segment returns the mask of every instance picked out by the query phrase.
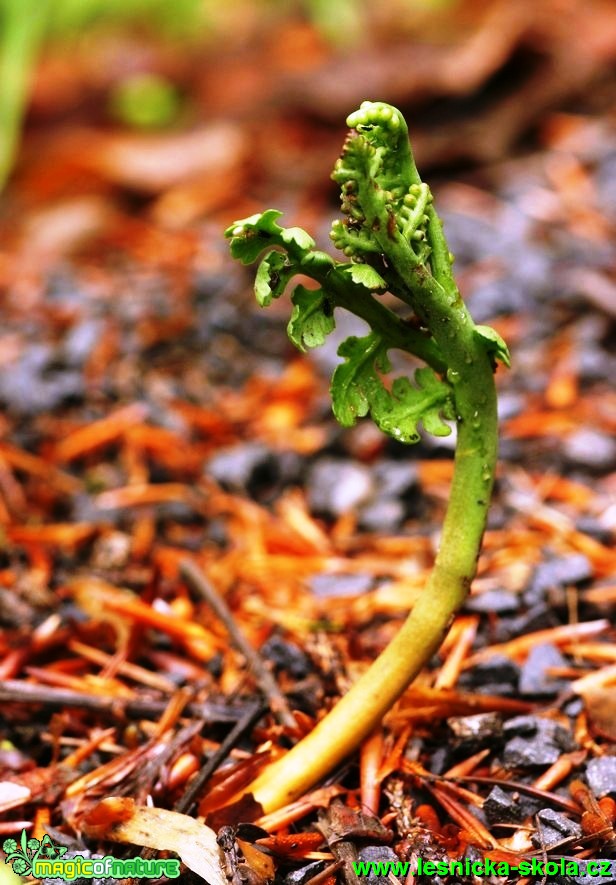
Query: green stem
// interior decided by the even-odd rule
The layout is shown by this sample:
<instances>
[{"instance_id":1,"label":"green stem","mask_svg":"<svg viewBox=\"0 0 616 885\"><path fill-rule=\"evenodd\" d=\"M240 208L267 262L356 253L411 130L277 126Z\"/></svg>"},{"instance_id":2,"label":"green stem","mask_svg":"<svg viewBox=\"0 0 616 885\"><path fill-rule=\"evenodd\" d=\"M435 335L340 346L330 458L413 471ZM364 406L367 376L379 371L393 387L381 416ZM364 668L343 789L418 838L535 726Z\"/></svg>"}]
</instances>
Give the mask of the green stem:
<instances>
[{"instance_id":1,"label":"green stem","mask_svg":"<svg viewBox=\"0 0 616 885\"><path fill-rule=\"evenodd\" d=\"M284 756L272 764L248 789L266 813L287 804L300 796L355 750L372 731L438 648L455 614L465 599L474 575L484 527L496 454L495 421L485 417L480 460L477 456L477 430L460 422L452 490L438 555L426 586L400 631L365 673L312 732ZM495 404L494 392L488 390L486 395ZM486 478L490 466L490 478Z\"/></svg>"},{"instance_id":2,"label":"green stem","mask_svg":"<svg viewBox=\"0 0 616 885\"><path fill-rule=\"evenodd\" d=\"M364 674L309 735L270 767L247 788L267 813L299 797L355 750L372 731L438 648L455 614L466 598L474 575L489 506L497 455L496 396L491 363L482 348L476 344L467 351L474 356L470 366L463 357L465 373L456 386L457 424L458 433L451 492L438 553L428 582L400 631ZM456 332L464 332L462 320L449 319Z\"/></svg>"},{"instance_id":3,"label":"green stem","mask_svg":"<svg viewBox=\"0 0 616 885\"><path fill-rule=\"evenodd\" d=\"M421 359L438 373L444 373L447 368L439 347L429 336L412 327L386 307L378 302L360 286L351 286L346 278L335 268L322 275L312 270L308 271L334 298L336 306L345 308L367 322L374 331L380 332L392 347L402 350Z\"/></svg>"},{"instance_id":4,"label":"green stem","mask_svg":"<svg viewBox=\"0 0 616 885\"><path fill-rule=\"evenodd\" d=\"M430 335L415 329L386 307L374 299L364 287L354 284L340 271L331 257L322 252L312 251L305 252L294 244L285 244L285 248L298 272L306 274L316 281L335 300L335 306L344 308L367 322L373 330L381 333L391 346L407 352L419 358L441 375L445 372L448 364L442 356L442 352ZM401 292L398 297L414 309L413 299L405 292Z\"/></svg>"}]
</instances>

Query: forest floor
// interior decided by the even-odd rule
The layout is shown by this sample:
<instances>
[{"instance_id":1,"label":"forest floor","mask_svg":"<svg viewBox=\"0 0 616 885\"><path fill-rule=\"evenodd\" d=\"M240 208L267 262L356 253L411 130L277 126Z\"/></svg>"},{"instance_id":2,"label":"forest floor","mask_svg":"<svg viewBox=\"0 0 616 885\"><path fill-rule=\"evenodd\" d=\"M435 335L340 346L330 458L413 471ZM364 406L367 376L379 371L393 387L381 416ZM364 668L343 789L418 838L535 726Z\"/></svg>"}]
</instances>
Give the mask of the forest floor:
<instances>
[{"instance_id":1,"label":"forest floor","mask_svg":"<svg viewBox=\"0 0 616 885\"><path fill-rule=\"evenodd\" d=\"M365 53L336 50L306 21L283 19L220 49L177 51L135 37L104 41L76 55L51 54L41 61L20 159L0 209L0 403L0 835L9 839L50 837L71 851L134 857L137 846L182 851L198 815L221 833L228 873L235 883L357 883L350 860L616 858L616 552L613 325L616 308L616 16L610 3L538 3L460 4L469 14L450 21L451 38L434 45L430 31L396 35L385 20ZM498 371L502 445L494 501L473 591L439 653L356 756L294 806L249 821L222 809L271 759L306 733L393 636L423 586L435 553L452 470L451 437L407 447L385 438L366 422L342 431L331 415L327 385L340 339L362 327L341 315L331 343L307 356L294 352L286 337L285 298L262 313L253 300L250 275L231 261L222 232L233 220L271 206L284 211L284 223L306 227L325 250L338 196L329 175L345 135L344 119L364 98L390 100L406 114L422 176L434 186L462 292L476 321L493 325L511 346L512 369ZM182 88L188 123L155 136L112 125L104 109L107 91L136 53ZM238 632L279 684L283 704L247 659ZM616 882L616 861L607 876L549 874L546 882ZM208 878L203 862L186 857L185 882ZM148 803L183 818L146 817Z\"/></svg>"}]
</instances>

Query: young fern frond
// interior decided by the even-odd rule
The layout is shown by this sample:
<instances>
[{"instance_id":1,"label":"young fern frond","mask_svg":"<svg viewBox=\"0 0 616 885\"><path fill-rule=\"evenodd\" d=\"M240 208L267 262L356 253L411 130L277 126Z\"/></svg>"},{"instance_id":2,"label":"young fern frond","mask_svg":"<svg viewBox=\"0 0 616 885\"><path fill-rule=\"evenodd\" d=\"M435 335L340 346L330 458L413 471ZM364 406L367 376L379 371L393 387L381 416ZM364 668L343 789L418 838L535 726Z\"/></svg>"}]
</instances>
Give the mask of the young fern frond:
<instances>
[{"instance_id":1,"label":"young fern frond","mask_svg":"<svg viewBox=\"0 0 616 885\"><path fill-rule=\"evenodd\" d=\"M299 284L292 293L293 313L288 328L290 338L301 350L322 344L335 327L334 308L345 308L368 322L372 331L364 338L349 337L337 350L342 361L333 374L331 390L334 415L344 427L369 414L382 430L401 442L414 443L420 439L419 426L438 437L451 432L446 420L455 420L457 429L454 475L439 550L427 584L400 631L360 679L306 738L264 772L248 789L266 813L291 801L315 784L361 743L436 651L454 615L464 601L474 577L493 484L497 453L496 397L493 376L497 360L509 365L507 346L493 328L475 325L459 294L451 269L452 259L428 186L421 181L414 162L404 118L397 109L383 102L366 102L346 120L351 130L332 176L340 186L342 211L346 218L333 223L331 238L351 262L342 263L317 250L311 237L299 228L284 229L276 223L280 213L273 209L234 224L227 231L233 256L249 265L266 251L257 271L255 290L260 305L280 296L296 273L313 278L318 288L310 290ZM391 370L388 351L397 347L427 363L411 379L399 377L387 388L381 378ZM378 299L386 289L413 311L416 322L410 325Z\"/></svg>"}]
</instances>

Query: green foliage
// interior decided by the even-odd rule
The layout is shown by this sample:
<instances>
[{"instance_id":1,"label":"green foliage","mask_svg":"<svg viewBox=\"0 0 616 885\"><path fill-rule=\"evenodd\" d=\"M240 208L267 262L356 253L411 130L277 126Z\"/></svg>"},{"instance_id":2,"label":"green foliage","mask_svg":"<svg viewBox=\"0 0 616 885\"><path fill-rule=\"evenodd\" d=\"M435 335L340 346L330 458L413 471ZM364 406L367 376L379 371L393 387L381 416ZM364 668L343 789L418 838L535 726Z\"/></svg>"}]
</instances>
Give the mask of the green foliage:
<instances>
[{"instance_id":1,"label":"green foliage","mask_svg":"<svg viewBox=\"0 0 616 885\"><path fill-rule=\"evenodd\" d=\"M287 331L289 338L298 349L303 350L320 346L324 343L326 338L335 328L335 324L332 301L322 289L316 290L309 290L299 284L294 290L291 297L294 307Z\"/></svg>"},{"instance_id":2,"label":"green foliage","mask_svg":"<svg viewBox=\"0 0 616 885\"><path fill-rule=\"evenodd\" d=\"M48 23L48 33L51 39L62 39L96 25L107 23L119 26L134 22L145 24L150 28L169 36L184 36L197 28L203 17L204 0L174 0L173 4L167 0L54 0Z\"/></svg>"},{"instance_id":3,"label":"green foliage","mask_svg":"<svg viewBox=\"0 0 616 885\"><path fill-rule=\"evenodd\" d=\"M511 363L509 350L505 342L499 334L491 327L483 325L477 325L474 330L475 334L480 341L485 350L491 355L494 361L499 361L509 368Z\"/></svg>"},{"instance_id":4,"label":"green foliage","mask_svg":"<svg viewBox=\"0 0 616 885\"><path fill-rule=\"evenodd\" d=\"M264 256L257 270L255 281L255 294L260 307L268 306L273 298L278 298L283 292L290 275L290 268L284 254L273 249Z\"/></svg>"},{"instance_id":5,"label":"green foliage","mask_svg":"<svg viewBox=\"0 0 616 885\"><path fill-rule=\"evenodd\" d=\"M177 119L180 109L180 96L172 83L163 77L149 73L141 73L129 77L117 84L109 96L109 107L111 112L120 122L139 129L160 129L168 126Z\"/></svg>"},{"instance_id":6,"label":"green foliage","mask_svg":"<svg viewBox=\"0 0 616 885\"><path fill-rule=\"evenodd\" d=\"M278 225L276 221L283 213L278 210L270 209L233 223L225 232L225 236L230 239L230 247L232 256L245 264L252 264L262 251L266 248L276 245L295 253L304 253L313 248L315 244L313 239L304 231L297 227L285 229Z\"/></svg>"},{"instance_id":7,"label":"green foliage","mask_svg":"<svg viewBox=\"0 0 616 885\"><path fill-rule=\"evenodd\" d=\"M266 306L282 295L291 279L298 273L313 278L316 290L298 284L292 294L293 311L288 327L289 339L301 350L322 345L335 326L334 308L343 307L366 320L373 329L365 338L349 337L337 350L342 361L333 374L331 389L333 412L343 426L352 426L358 418L370 415L380 429L404 444L420 440L420 428L439 437L452 432L446 421L460 416L460 365L471 365L475 360L476 341L493 364L497 359L508 365L508 348L492 328L474 325L460 297L451 274L452 261L429 187L420 180L411 152L406 124L398 110L382 102L366 102L346 120L354 130L347 138L332 176L340 186L343 218L333 221L331 239L351 262L340 263L314 248L314 240L300 228L283 228L278 222L281 212L271 209L234 223L225 231L233 257L248 265L263 255L256 274L255 292L259 305ZM402 348L429 363L414 373L414 383L406 376L387 381L391 368L388 350ZM378 301L380 295L388 290L416 314L402 322L395 312Z\"/></svg>"},{"instance_id":8,"label":"green foliage","mask_svg":"<svg viewBox=\"0 0 616 885\"><path fill-rule=\"evenodd\" d=\"M453 419L451 392L449 385L439 380L431 369L426 367L415 372L416 387L405 377L395 378L390 393L379 376L390 372L391 366L387 355L388 345L378 334L372 333L362 338L350 337L339 347L338 354L346 359L334 372L331 389L334 415L342 426L352 426L358 418L369 414L380 429L401 442L414 443L419 441L418 425L420 420L428 432L438 436L445 436L451 433L451 429L442 419L441 414Z\"/></svg>"},{"instance_id":9,"label":"green foliage","mask_svg":"<svg viewBox=\"0 0 616 885\"><path fill-rule=\"evenodd\" d=\"M293 311L288 327L289 339L301 350L320 346L335 327L334 311L342 285L348 292L352 301L361 293L366 299L387 289L387 282L374 266L361 263L335 263L326 255L313 249L314 240L300 228L283 228L278 224L279 210L268 210L234 223L226 231L233 257L247 264L254 263L267 247L258 267L255 280L255 294L259 305L266 306L282 295L290 279L299 272L312 277L321 284L316 290L297 285L292 294ZM452 432L442 418L454 418L450 384L445 380L439 380L430 367L415 372L416 387L405 377L395 379L388 391L381 377L392 369L386 352L394 345L381 334L373 332L365 338L351 337L340 346L338 354L345 359L334 372L331 388L333 411L342 426L351 426L359 418L369 414L379 428L401 442L414 443L420 439L419 426L438 437Z\"/></svg>"},{"instance_id":10,"label":"green foliage","mask_svg":"<svg viewBox=\"0 0 616 885\"><path fill-rule=\"evenodd\" d=\"M385 291L387 288L387 283L374 267L369 265L359 264L351 264L347 265L340 265L338 269L351 279L355 283L371 291Z\"/></svg>"},{"instance_id":11,"label":"green foliage","mask_svg":"<svg viewBox=\"0 0 616 885\"><path fill-rule=\"evenodd\" d=\"M319 0L303 0L306 10L315 25L333 44L346 47L360 43L365 34L365 10L363 6L363 0Z\"/></svg>"},{"instance_id":12,"label":"green foliage","mask_svg":"<svg viewBox=\"0 0 616 885\"><path fill-rule=\"evenodd\" d=\"M382 237L385 231L390 238L399 233L410 247L413 263L425 264L430 254L427 231L429 221L428 208L433 201L429 186L420 181L410 153L406 123L398 110L382 102L364 102L359 110L348 116L347 123L359 133L346 140L341 157L336 164L332 177L342 188L342 210L348 219L333 222L331 236L335 245L354 261L367 261L370 254L383 253Z\"/></svg>"}]
</instances>

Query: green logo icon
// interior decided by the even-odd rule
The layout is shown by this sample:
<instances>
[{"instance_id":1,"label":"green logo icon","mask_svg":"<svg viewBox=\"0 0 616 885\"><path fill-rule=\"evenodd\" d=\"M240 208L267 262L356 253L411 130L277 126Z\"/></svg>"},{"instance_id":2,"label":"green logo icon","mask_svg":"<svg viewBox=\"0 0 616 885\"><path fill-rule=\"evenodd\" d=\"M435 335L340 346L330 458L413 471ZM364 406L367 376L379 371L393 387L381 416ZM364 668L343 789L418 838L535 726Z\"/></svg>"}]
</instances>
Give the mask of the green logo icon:
<instances>
[{"instance_id":1,"label":"green logo icon","mask_svg":"<svg viewBox=\"0 0 616 885\"><path fill-rule=\"evenodd\" d=\"M14 839L10 838L4 841L2 847L7 856L5 862L12 864L14 872L20 875L30 875L36 862L40 857L48 860L57 859L63 856L67 851L66 847L58 846L53 843L49 835L45 834L41 840L32 837L28 838L24 829L22 831L19 843Z\"/></svg>"}]
</instances>

